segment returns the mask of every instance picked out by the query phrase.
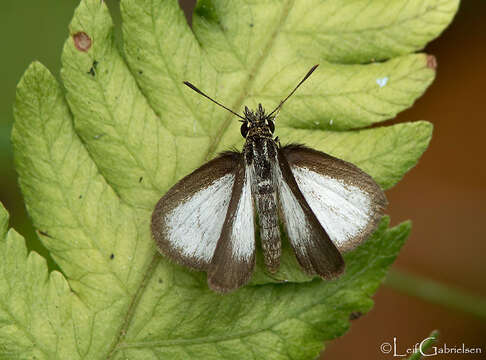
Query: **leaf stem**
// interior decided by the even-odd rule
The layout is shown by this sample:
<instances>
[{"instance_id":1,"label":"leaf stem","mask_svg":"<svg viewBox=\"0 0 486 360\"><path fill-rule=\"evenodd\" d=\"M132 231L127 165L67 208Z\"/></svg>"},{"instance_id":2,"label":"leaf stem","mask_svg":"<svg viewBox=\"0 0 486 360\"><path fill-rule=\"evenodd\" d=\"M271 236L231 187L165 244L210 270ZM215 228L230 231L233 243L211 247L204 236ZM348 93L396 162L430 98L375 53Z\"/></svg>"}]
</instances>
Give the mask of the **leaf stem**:
<instances>
[{"instance_id":1,"label":"leaf stem","mask_svg":"<svg viewBox=\"0 0 486 360\"><path fill-rule=\"evenodd\" d=\"M399 270L391 269L385 281L386 285L393 289L406 294L412 296L437 304L450 308L462 311L473 315L486 321L486 299L466 292L462 290L430 279L417 275L412 274Z\"/></svg>"},{"instance_id":2,"label":"leaf stem","mask_svg":"<svg viewBox=\"0 0 486 360\"><path fill-rule=\"evenodd\" d=\"M422 359L423 355L424 353L425 355L425 351L429 349L433 343L437 341L439 333L438 330L433 330L430 334L427 340L421 343L421 345L420 350L412 354L407 360L418 360Z\"/></svg>"}]
</instances>

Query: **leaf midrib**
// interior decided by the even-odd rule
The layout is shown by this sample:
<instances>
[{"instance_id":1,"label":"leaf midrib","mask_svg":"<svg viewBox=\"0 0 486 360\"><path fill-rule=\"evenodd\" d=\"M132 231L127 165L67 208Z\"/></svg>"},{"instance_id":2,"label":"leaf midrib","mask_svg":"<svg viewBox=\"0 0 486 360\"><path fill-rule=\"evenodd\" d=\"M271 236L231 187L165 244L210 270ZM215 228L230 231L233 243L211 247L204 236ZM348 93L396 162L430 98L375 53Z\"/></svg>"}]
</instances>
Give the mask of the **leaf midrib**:
<instances>
[{"instance_id":1,"label":"leaf midrib","mask_svg":"<svg viewBox=\"0 0 486 360\"><path fill-rule=\"evenodd\" d=\"M241 94L233 104L231 108L236 109L241 108L243 102L248 95L250 89L251 89L264 61L267 59L278 35L280 34L283 27L294 4L294 0L287 0L283 6L282 12L279 21L266 44L263 48L262 53L248 73L246 82L242 88ZM210 160L213 156L229 126L234 120L232 115L227 115L220 128L215 131L215 135L211 140L205 157L206 161Z\"/></svg>"},{"instance_id":2,"label":"leaf midrib","mask_svg":"<svg viewBox=\"0 0 486 360\"><path fill-rule=\"evenodd\" d=\"M152 260L147 269L146 273L131 300L128 307L126 314L120 327L120 330L113 341L108 351L108 355L106 356L106 360L111 359L115 355L119 348L119 344L122 343L126 336L128 327L130 326L131 322L140 299L142 296L155 271L160 262L160 257L155 251Z\"/></svg>"}]
</instances>

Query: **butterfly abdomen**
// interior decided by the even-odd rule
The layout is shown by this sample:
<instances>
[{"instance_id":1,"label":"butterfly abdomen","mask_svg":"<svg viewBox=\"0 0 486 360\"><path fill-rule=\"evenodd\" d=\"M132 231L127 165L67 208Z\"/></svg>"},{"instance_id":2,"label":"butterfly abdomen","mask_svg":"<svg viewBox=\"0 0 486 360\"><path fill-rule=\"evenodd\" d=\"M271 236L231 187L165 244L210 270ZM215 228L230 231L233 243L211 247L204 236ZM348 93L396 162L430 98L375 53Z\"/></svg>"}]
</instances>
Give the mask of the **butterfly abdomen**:
<instances>
[{"instance_id":1,"label":"butterfly abdomen","mask_svg":"<svg viewBox=\"0 0 486 360\"><path fill-rule=\"evenodd\" d=\"M252 139L248 139L245 151L245 159L249 168L252 179L252 191L258 216L261 242L265 263L269 272L277 272L280 263L281 249L280 233L278 219L277 196L277 182L272 167L276 160L276 146L271 138L257 137Z\"/></svg>"}]
</instances>

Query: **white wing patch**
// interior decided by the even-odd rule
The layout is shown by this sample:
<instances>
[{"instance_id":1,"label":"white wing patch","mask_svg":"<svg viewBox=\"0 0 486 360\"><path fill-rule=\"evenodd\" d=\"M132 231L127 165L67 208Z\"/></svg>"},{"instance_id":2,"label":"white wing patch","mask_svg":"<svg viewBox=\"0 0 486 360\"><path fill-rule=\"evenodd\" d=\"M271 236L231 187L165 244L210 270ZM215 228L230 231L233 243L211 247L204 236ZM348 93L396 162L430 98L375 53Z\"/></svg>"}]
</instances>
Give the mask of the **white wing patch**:
<instances>
[{"instance_id":1,"label":"white wing patch","mask_svg":"<svg viewBox=\"0 0 486 360\"><path fill-rule=\"evenodd\" d=\"M171 211L165 216L168 232L168 239L172 246L180 252L184 257L201 259L206 262L210 262L213 256L218 240L220 236L230 201L235 178L234 174L228 174L217 179L209 186L197 192L191 197L180 204Z\"/></svg>"},{"instance_id":2,"label":"white wing patch","mask_svg":"<svg viewBox=\"0 0 486 360\"><path fill-rule=\"evenodd\" d=\"M328 234L330 238L339 250L346 248L349 241L351 241L362 232L373 218L373 214L371 206L372 202L368 193L356 186L349 185L338 179L323 175L303 167L291 166L292 171L300 190L319 221Z\"/></svg>"},{"instance_id":3,"label":"white wing patch","mask_svg":"<svg viewBox=\"0 0 486 360\"><path fill-rule=\"evenodd\" d=\"M235 213L235 217L231 232L231 242L232 254L235 259L242 260L247 260L251 258L255 250L254 213L251 186L252 171L248 166L247 168L241 194Z\"/></svg>"},{"instance_id":4,"label":"white wing patch","mask_svg":"<svg viewBox=\"0 0 486 360\"><path fill-rule=\"evenodd\" d=\"M287 234L289 239L292 244L295 251L299 251L302 255L306 254L306 250L310 242L310 227L307 223L307 219L303 210L300 204L287 184L282 175L280 168L277 168L277 178L279 182L279 199L283 216L285 221Z\"/></svg>"}]
</instances>

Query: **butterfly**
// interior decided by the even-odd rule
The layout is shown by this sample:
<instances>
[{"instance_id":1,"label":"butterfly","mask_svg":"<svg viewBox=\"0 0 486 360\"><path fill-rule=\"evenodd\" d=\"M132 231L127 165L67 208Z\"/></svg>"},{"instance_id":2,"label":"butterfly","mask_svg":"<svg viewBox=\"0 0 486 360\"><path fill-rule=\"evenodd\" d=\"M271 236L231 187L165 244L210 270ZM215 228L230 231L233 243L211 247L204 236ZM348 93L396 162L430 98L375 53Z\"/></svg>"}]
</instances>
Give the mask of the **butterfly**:
<instances>
[{"instance_id":1,"label":"butterfly","mask_svg":"<svg viewBox=\"0 0 486 360\"><path fill-rule=\"evenodd\" d=\"M267 114L260 103L254 112L246 107L242 116L211 98L189 82L183 82L191 89L239 117L242 124L240 130L245 142L241 152L227 151L203 165L177 183L158 201L152 214L151 229L158 250L172 260L187 267L206 272L208 285L214 291L224 293L235 290L248 283L255 267L256 233L257 221L265 266L269 272L274 273L279 269L282 247L282 241L279 223L283 223L286 234L298 262L306 274L329 279L337 278L344 270L345 264L341 253L354 248L361 243L375 230L387 204L384 193L371 177L353 164L302 145L293 144L281 146L278 138L273 138L276 116L285 102L316 69L315 64L289 95L271 112Z\"/></svg>"}]
</instances>

